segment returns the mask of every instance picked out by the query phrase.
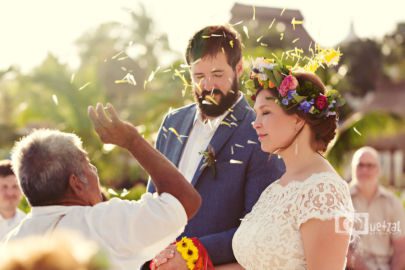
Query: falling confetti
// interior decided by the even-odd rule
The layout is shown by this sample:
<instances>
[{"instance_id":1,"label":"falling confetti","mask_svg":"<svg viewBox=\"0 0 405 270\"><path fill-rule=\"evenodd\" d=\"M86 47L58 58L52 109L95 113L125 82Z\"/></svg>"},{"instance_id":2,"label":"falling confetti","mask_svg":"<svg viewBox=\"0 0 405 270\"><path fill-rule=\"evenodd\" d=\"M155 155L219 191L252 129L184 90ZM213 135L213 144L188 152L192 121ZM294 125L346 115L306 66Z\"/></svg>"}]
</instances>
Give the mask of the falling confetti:
<instances>
[{"instance_id":1,"label":"falling confetti","mask_svg":"<svg viewBox=\"0 0 405 270\"><path fill-rule=\"evenodd\" d=\"M285 12L286 8L283 8L283 9L280 14L280 16L283 16L284 12Z\"/></svg>"},{"instance_id":2,"label":"falling confetti","mask_svg":"<svg viewBox=\"0 0 405 270\"><path fill-rule=\"evenodd\" d=\"M155 71L152 71L150 75L149 76L147 81L150 82L154 79L155 75Z\"/></svg>"},{"instance_id":3,"label":"falling confetti","mask_svg":"<svg viewBox=\"0 0 405 270\"><path fill-rule=\"evenodd\" d=\"M206 100L218 106L218 103L217 102L212 96L208 95L205 97L205 101Z\"/></svg>"},{"instance_id":4,"label":"falling confetti","mask_svg":"<svg viewBox=\"0 0 405 270\"><path fill-rule=\"evenodd\" d=\"M243 20L240 21L232 25L234 27L238 25L243 23Z\"/></svg>"},{"instance_id":5,"label":"falling confetti","mask_svg":"<svg viewBox=\"0 0 405 270\"><path fill-rule=\"evenodd\" d=\"M293 44L297 42L300 38L297 38L292 41Z\"/></svg>"},{"instance_id":6,"label":"falling confetti","mask_svg":"<svg viewBox=\"0 0 405 270\"><path fill-rule=\"evenodd\" d=\"M58 106L59 105L58 98L54 93L52 96L52 99L55 105Z\"/></svg>"},{"instance_id":7,"label":"falling confetti","mask_svg":"<svg viewBox=\"0 0 405 270\"><path fill-rule=\"evenodd\" d=\"M133 75L129 73L127 73L124 77L124 78L120 80L116 80L115 82L116 84L127 83L131 85L136 86L137 84L135 79Z\"/></svg>"},{"instance_id":8,"label":"falling confetti","mask_svg":"<svg viewBox=\"0 0 405 270\"><path fill-rule=\"evenodd\" d=\"M119 196L117 192L111 188L108 188L107 192L112 195L117 196Z\"/></svg>"},{"instance_id":9,"label":"falling confetti","mask_svg":"<svg viewBox=\"0 0 405 270\"><path fill-rule=\"evenodd\" d=\"M225 125L229 127L231 127L231 126L228 122L224 121L223 121L219 124L221 125Z\"/></svg>"},{"instance_id":10,"label":"falling confetti","mask_svg":"<svg viewBox=\"0 0 405 270\"><path fill-rule=\"evenodd\" d=\"M122 61L129 58L128 56L125 56L118 58L117 61Z\"/></svg>"},{"instance_id":11,"label":"falling confetti","mask_svg":"<svg viewBox=\"0 0 405 270\"><path fill-rule=\"evenodd\" d=\"M280 33L280 40L283 40L284 38L284 33Z\"/></svg>"},{"instance_id":12,"label":"falling confetti","mask_svg":"<svg viewBox=\"0 0 405 270\"><path fill-rule=\"evenodd\" d=\"M183 143L181 139L182 137L186 137L187 136L183 136L179 134L175 128L171 127L168 129L175 134L177 138L180 143Z\"/></svg>"},{"instance_id":13,"label":"falling confetti","mask_svg":"<svg viewBox=\"0 0 405 270\"><path fill-rule=\"evenodd\" d=\"M74 81L75 77L75 73L74 72L71 76L70 83L72 84Z\"/></svg>"},{"instance_id":14,"label":"falling confetti","mask_svg":"<svg viewBox=\"0 0 405 270\"><path fill-rule=\"evenodd\" d=\"M122 54L125 52L123 51L121 51L115 55L111 58L113 60L117 58Z\"/></svg>"},{"instance_id":15,"label":"falling confetti","mask_svg":"<svg viewBox=\"0 0 405 270\"><path fill-rule=\"evenodd\" d=\"M243 164L243 162L238 160L231 159L230 162L232 164Z\"/></svg>"},{"instance_id":16,"label":"falling confetti","mask_svg":"<svg viewBox=\"0 0 405 270\"><path fill-rule=\"evenodd\" d=\"M113 150L115 147L115 145L113 144L103 144L103 149L105 152L109 152Z\"/></svg>"},{"instance_id":17,"label":"falling confetti","mask_svg":"<svg viewBox=\"0 0 405 270\"><path fill-rule=\"evenodd\" d=\"M255 6L252 6L253 10L253 15L252 20L254 21L256 18L256 11Z\"/></svg>"},{"instance_id":18,"label":"falling confetti","mask_svg":"<svg viewBox=\"0 0 405 270\"><path fill-rule=\"evenodd\" d=\"M234 42L235 41L231 40L229 42L231 48L235 47L234 46Z\"/></svg>"},{"instance_id":19,"label":"falling confetti","mask_svg":"<svg viewBox=\"0 0 405 270\"><path fill-rule=\"evenodd\" d=\"M232 145L231 148L231 155L234 155L234 149Z\"/></svg>"},{"instance_id":20,"label":"falling confetti","mask_svg":"<svg viewBox=\"0 0 405 270\"><path fill-rule=\"evenodd\" d=\"M274 17L268 28L269 31L272 27L275 21L275 19Z\"/></svg>"},{"instance_id":21,"label":"falling confetti","mask_svg":"<svg viewBox=\"0 0 405 270\"><path fill-rule=\"evenodd\" d=\"M249 144L257 144L257 142L249 140L246 142Z\"/></svg>"},{"instance_id":22,"label":"falling confetti","mask_svg":"<svg viewBox=\"0 0 405 270\"><path fill-rule=\"evenodd\" d=\"M80 87L79 90L80 91L84 89L89 85L91 84L91 82L87 82L87 83Z\"/></svg>"},{"instance_id":23,"label":"falling confetti","mask_svg":"<svg viewBox=\"0 0 405 270\"><path fill-rule=\"evenodd\" d=\"M243 30L248 39L249 39L249 37L248 28L245 26L243 26Z\"/></svg>"},{"instance_id":24,"label":"falling confetti","mask_svg":"<svg viewBox=\"0 0 405 270\"><path fill-rule=\"evenodd\" d=\"M260 45L264 47L268 47L268 44L264 43L260 43Z\"/></svg>"},{"instance_id":25,"label":"falling confetti","mask_svg":"<svg viewBox=\"0 0 405 270\"><path fill-rule=\"evenodd\" d=\"M232 114L230 114L230 117L235 121L237 121L237 118Z\"/></svg>"},{"instance_id":26,"label":"falling confetti","mask_svg":"<svg viewBox=\"0 0 405 270\"><path fill-rule=\"evenodd\" d=\"M235 144L235 146L240 148L244 148L244 146L239 144Z\"/></svg>"},{"instance_id":27,"label":"falling confetti","mask_svg":"<svg viewBox=\"0 0 405 270\"><path fill-rule=\"evenodd\" d=\"M358 131L356 127L353 127L353 129L355 132L356 133L360 136L362 136L362 134Z\"/></svg>"},{"instance_id":28,"label":"falling confetti","mask_svg":"<svg viewBox=\"0 0 405 270\"><path fill-rule=\"evenodd\" d=\"M126 196L131 192L129 191L128 190L124 188L121 194L120 195L121 199L122 198Z\"/></svg>"},{"instance_id":29,"label":"falling confetti","mask_svg":"<svg viewBox=\"0 0 405 270\"><path fill-rule=\"evenodd\" d=\"M295 17L294 17L291 22L292 26L293 24L293 28L295 31L295 26L298 25L302 25L303 23L303 21L297 20L296 19Z\"/></svg>"}]
</instances>

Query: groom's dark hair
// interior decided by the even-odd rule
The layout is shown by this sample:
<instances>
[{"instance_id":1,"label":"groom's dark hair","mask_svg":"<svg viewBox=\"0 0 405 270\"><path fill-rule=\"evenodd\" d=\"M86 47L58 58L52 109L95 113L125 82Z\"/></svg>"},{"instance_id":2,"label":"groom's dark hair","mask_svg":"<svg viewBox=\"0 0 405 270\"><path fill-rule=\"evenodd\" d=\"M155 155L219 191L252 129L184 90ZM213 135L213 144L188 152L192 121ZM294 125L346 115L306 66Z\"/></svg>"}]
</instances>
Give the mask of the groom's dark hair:
<instances>
[{"instance_id":1,"label":"groom's dark hair","mask_svg":"<svg viewBox=\"0 0 405 270\"><path fill-rule=\"evenodd\" d=\"M225 53L227 60L228 64L234 69L242 57L241 46L242 48L239 34L230 26L216 25L218 26L208 26L200 30L196 33L193 36L189 41L186 51L186 61L188 65L198 60L207 56L214 56L218 53L222 51Z\"/></svg>"}]
</instances>

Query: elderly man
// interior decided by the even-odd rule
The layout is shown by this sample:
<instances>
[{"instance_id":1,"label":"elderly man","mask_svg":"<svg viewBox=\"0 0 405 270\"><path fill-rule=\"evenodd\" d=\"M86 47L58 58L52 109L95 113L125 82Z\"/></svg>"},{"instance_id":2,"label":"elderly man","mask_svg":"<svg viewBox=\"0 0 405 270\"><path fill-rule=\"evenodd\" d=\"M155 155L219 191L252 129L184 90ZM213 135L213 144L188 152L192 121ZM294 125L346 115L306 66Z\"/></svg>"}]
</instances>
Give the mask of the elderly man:
<instances>
[{"instance_id":1,"label":"elderly man","mask_svg":"<svg viewBox=\"0 0 405 270\"><path fill-rule=\"evenodd\" d=\"M9 241L14 239L36 234L47 235L60 228L78 231L97 243L107 251L115 269L136 269L175 239L178 234L182 232L187 222L197 211L201 202L200 196L192 186L171 163L143 139L134 126L120 120L112 106L108 105L106 110L100 103L96 108L90 107L89 114L97 132L104 143L115 144L128 150L151 176L157 189L157 194L146 194L137 202L126 201L115 198L107 202L102 201L97 170L90 162L80 140L76 135L53 130L39 130L35 131L17 143L13 150L13 167L23 191L32 207L32 211L9 236Z\"/></svg>"},{"instance_id":2,"label":"elderly man","mask_svg":"<svg viewBox=\"0 0 405 270\"><path fill-rule=\"evenodd\" d=\"M378 269L382 270L389 269L405 269L405 211L399 200L390 192L378 184L378 179L380 175L380 169L379 156L377 151L370 147L363 147L356 151L353 157L352 164L352 173L354 185L351 190L352 199L354 207L357 213L368 213L368 234L362 234L353 248L352 246L349 256L349 265L355 269Z\"/></svg>"},{"instance_id":3,"label":"elderly man","mask_svg":"<svg viewBox=\"0 0 405 270\"><path fill-rule=\"evenodd\" d=\"M22 194L16 178L12 170L11 161L7 160L2 160L0 163L0 240L4 238L6 234L19 224L20 221L24 218L25 214L17 208L22 196Z\"/></svg>"}]
</instances>

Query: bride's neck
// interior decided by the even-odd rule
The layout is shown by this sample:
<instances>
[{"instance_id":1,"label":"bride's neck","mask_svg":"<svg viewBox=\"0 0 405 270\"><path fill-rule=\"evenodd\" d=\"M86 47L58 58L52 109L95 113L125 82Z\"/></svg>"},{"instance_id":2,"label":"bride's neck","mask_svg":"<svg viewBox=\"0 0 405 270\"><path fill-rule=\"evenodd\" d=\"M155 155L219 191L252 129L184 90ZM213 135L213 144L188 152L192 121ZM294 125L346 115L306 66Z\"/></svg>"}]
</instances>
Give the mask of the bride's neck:
<instances>
[{"instance_id":1,"label":"bride's neck","mask_svg":"<svg viewBox=\"0 0 405 270\"><path fill-rule=\"evenodd\" d=\"M307 169L319 159L324 159L315 151L314 151L308 142L306 142L299 137L298 139L287 148L278 154L282 157L285 164L286 170L286 174L293 175L306 170Z\"/></svg>"}]
</instances>

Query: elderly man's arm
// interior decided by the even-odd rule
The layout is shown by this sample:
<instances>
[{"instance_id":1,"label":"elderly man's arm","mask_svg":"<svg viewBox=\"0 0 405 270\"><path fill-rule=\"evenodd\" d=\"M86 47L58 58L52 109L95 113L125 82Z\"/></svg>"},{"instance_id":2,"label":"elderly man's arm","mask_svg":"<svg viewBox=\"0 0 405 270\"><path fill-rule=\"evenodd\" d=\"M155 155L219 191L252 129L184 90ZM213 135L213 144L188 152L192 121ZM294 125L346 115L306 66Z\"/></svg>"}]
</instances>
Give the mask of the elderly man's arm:
<instances>
[{"instance_id":1,"label":"elderly man's arm","mask_svg":"<svg viewBox=\"0 0 405 270\"><path fill-rule=\"evenodd\" d=\"M394 197L391 207L393 216L391 218L391 222L397 225L397 231L393 233L391 239L394 252L391 261L391 269L396 270L401 270L405 269L405 255L404 257L405 251L405 211L402 203L398 198Z\"/></svg>"},{"instance_id":2,"label":"elderly man's arm","mask_svg":"<svg viewBox=\"0 0 405 270\"><path fill-rule=\"evenodd\" d=\"M105 143L117 145L126 149L137 159L140 164L150 175L155 185L156 189L159 194L164 193L169 193L179 200L186 212L189 219L196 213L200 206L201 202L201 198L199 194L170 161L167 160L161 153L156 150L146 141L142 137L133 125L127 122L121 120L112 105L108 104L106 108L99 102L95 108L89 106L89 115L96 130L101 140Z\"/></svg>"},{"instance_id":3,"label":"elderly man's arm","mask_svg":"<svg viewBox=\"0 0 405 270\"><path fill-rule=\"evenodd\" d=\"M392 242L393 244L394 253L391 262L391 269L394 270L401 270L405 269L405 255L404 257L405 251L405 236L401 236L403 237L394 238Z\"/></svg>"}]
</instances>

